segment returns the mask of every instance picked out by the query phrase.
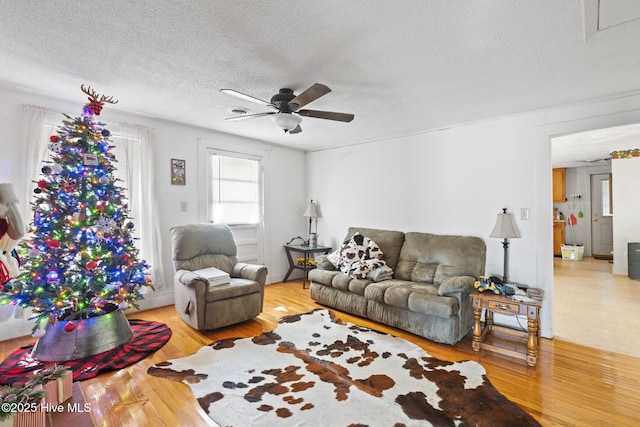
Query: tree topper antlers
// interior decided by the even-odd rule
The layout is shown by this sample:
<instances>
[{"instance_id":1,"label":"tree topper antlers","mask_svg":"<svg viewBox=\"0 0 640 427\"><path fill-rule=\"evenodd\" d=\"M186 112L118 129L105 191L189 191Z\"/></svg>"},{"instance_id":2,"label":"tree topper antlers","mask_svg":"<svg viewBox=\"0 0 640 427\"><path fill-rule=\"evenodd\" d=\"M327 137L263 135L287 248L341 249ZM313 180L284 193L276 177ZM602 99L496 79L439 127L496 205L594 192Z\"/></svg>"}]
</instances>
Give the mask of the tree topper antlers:
<instances>
[{"instance_id":1,"label":"tree topper antlers","mask_svg":"<svg viewBox=\"0 0 640 427\"><path fill-rule=\"evenodd\" d=\"M99 94L93 89L89 85L86 89L82 83L81 85L81 89L85 94L89 95L89 100L90 102L87 108L92 114L99 115L103 107L104 103L116 104L119 100L114 100L112 95L108 97Z\"/></svg>"}]
</instances>

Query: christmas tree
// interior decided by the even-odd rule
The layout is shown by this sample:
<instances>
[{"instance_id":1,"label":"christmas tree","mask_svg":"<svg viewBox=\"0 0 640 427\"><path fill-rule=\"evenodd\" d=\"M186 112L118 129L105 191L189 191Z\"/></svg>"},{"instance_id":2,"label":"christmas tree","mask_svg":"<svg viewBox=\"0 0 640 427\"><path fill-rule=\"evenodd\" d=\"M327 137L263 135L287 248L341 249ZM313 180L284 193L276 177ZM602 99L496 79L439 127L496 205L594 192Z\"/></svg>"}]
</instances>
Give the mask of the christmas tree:
<instances>
[{"instance_id":1,"label":"christmas tree","mask_svg":"<svg viewBox=\"0 0 640 427\"><path fill-rule=\"evenodd\" d=\"M35 329L39 326L42 332L47 322L82 319L102 315L117 308L124 309L131 305L138 308L136 301L142 298L140 290L152 284L144 275L149 266L139 258L132 234L134 225L128 214L128 207L124 191L113 176L115 157L111 152L110 133L103 124L93 118L99 115L105 103L116 103L113 98L98 94L93 90L82 85L82 89L89 97L89 103L84 107L82 115L74 118L67 115L49 142L50 158L41 169L42 175L34 190L36 196L33 206L34 214L30 239L21 244L22 273L5 287L6 296L0 303L10 303L24 307L32 307L38 318Z\"/></svg>"}]
</instances>

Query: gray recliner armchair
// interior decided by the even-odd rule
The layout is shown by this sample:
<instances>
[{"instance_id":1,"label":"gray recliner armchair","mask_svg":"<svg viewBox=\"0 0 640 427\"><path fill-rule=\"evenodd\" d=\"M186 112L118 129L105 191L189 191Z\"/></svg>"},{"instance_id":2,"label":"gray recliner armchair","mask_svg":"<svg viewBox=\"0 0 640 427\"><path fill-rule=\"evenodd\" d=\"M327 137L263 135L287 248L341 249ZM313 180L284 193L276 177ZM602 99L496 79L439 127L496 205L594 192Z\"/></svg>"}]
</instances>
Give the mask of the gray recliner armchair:
<instances>
[{"instance_id":1,"label":"gray recliner armchair","mask_svg":"<svg viewBox=\"0 0 640 427\"><path fill-rule=\"evenodd\" d=\"M236 245L230 228L223 224L189 224L171 228L174 274L174 286L175 308L183 320L197 330L206 330L219 328L252 319L260 314L263 307L264 289L268 267L238 262ZM208 279L193 271L209 268L214 267L230 274L230 283L216 286L210 285Z\"/></svg>"}]
</instances>

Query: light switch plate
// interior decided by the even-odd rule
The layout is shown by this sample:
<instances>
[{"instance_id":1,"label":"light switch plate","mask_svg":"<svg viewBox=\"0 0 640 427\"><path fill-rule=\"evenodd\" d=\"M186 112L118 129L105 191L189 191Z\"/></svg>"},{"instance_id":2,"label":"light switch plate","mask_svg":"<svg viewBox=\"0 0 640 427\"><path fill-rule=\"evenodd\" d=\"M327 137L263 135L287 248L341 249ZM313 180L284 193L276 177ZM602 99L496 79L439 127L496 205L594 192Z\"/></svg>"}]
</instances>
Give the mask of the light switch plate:
<instances>
[{"instance_id":1,"label":"light switch plate","mask_svg":"<svg viewBox=\"0 0 640 427\"><path fill-rule=\"evenodd\" d=\"M521 208L521 220L530 220L530 209L528 208Z\"/></svg>"}]
</instances>

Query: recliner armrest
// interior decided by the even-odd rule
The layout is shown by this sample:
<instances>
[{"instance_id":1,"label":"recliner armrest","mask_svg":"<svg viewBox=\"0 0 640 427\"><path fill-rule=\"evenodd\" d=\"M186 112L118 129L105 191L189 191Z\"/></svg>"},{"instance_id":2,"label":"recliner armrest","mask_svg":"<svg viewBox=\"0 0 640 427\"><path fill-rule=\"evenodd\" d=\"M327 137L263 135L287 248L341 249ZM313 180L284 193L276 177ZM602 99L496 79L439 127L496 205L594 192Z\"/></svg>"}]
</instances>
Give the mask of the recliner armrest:
<instances>
[{"instance_id":1,"label":"recliner armrest","mask_svg":"<svg viewBox=\"0 0 640 427\"><path fill-rule=\"evenodd\" d=\"M442 296L457 292L467 293L471 293L474 289L474 285L476 278L469 276L457 276L455 277L451 277L443 280L438 289L438 294Z\"/></svg>"},{"instance_id":2,"label":"recliner armrest","mask_svg":"<svg viewBox=\"0 0 640 427\"><path fill-rule=\"evenodd\" d=\"M264 286L266 281L267 271L268 271L266 266L253 264L241 263L237 263L234 267L230 277L245 278L243 279L253 280Z\"/></svg>"},{"instance_id":3,"label":"recliner armrest","mask_svg":"<svg viewBox=\"0 0 640 427\"><path fill-rule=\"evenodd\" d=\"M208 283L208 280L200 275L191 271L185 270L178 270L175 274L175 278L181 283L186 286L194 286L196 282L200 281Z\"/></svg>"}]
</instances>

